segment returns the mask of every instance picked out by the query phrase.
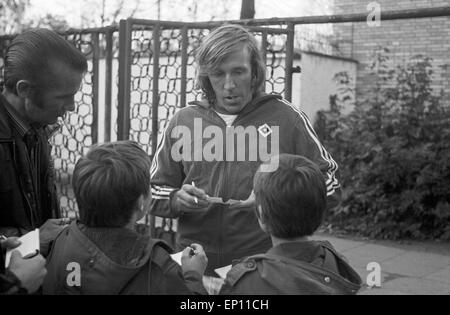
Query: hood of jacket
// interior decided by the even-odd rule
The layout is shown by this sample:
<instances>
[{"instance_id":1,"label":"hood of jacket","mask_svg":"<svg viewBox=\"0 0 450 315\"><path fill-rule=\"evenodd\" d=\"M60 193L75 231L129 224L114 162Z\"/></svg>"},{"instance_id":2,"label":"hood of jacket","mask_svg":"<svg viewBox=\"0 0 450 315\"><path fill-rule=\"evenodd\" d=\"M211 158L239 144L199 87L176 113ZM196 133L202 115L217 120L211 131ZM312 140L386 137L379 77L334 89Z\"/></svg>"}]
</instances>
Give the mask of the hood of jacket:
<instances>
[{"instance_id":1,"label":"hood of jacket","mask_svg":"<svg viewBox=\"0 0 450 315\"><path fill-rule=\"evenodd\" d=\"M93 231L78 223L73 223L61 233L56 240L48 259L48 274L44 286L44 293L49 294L119 294L137 274L148 268L142 268L149 263L152 250L148 239L130 230L119 228L100 228ZM76 278L78 270L80 273L81 285L77 287ZM73 272L73 283L68 283L70 272Z\"/></svg>"},{"instance_id":2,"label":"hood of jacket","mask_svg":"<svg viewBox=\"0 0 450 315\"><path fill-rule=\"evenodd\" d=\"M227 276L227 281L232 287L236 286L244 288L244 292L250 290L257 290L257 294L307 294L320 295L327 294L334 295L339 294L352 295L357 293L362 284L361 278L349 264L344 257L337 253L329 242L320 241L284 243L273 247L265 254L251 256L244 259L234 266ZM249 275L244 277L245 273Z\"/></svg>"}]
</instances>

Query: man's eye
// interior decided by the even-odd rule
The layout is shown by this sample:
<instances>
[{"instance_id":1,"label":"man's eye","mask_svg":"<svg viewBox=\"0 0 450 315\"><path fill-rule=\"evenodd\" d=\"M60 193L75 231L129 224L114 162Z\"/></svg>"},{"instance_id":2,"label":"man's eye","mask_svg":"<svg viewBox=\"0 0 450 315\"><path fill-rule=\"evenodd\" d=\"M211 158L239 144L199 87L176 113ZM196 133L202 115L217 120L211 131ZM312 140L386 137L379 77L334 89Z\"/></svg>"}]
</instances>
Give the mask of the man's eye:
<instances>
[{"instance_id":1,"label":"man's eye","mask_svg":"<svg viewBox=\"0 0 450 315\"><path fill-rule=\"evenodd\" d=\"M221 72L212 72L210 75L214 77L219 77L223 75L223 73Z\"/></svg>"},{"instance_id":2,"label":"man's eye","mask_svg":"<svg viewBox=\"0 0 450 315\"><path fill-rule=\"evenodd\" d=\"M246 70L242 69L237 69L233 71L233 74L236 75L244 75L246 72Z\"/></svg>"}]
</instances>

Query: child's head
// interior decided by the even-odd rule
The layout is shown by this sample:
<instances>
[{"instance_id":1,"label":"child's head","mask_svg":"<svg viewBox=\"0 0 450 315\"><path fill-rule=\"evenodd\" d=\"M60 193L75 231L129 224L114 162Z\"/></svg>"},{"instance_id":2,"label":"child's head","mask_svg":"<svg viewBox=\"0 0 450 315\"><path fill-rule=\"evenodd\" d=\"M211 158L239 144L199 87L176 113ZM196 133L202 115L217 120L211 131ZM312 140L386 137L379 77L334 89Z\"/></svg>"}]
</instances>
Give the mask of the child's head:
<instances>
[{"instance_id":1,"label":"child's head","mask_svg":"<svg viewBox=\"0 0 450 315\"><path fill-rule=\"evenodd\" d=\"M118 142L101 144L94 147L83 157L77 163L74 170L72 183L80 214L80 221L89 227L123 227L128 224L135 213L140 212L139 220L145 213L151 198L150 185L150 158L135 141L120 141Z\"/></svg>"},{"instance_id":2,"label":"child's head","mask_svg":"<svg viewBox=\"0 0 450 315\"><path fill-rule=\"evenodd\" d=\"M257 215L261 226L264 231L278 238L287 239L297 238L312 235L322 222L323 215L326 207L326 200L327 192L324 178L318 166L311 161L304 157L286 154L282 154L271 159L279 159L279 166L277 170L273 172L257 172L254 179L254 189L257 211Z\"/></svg>"}]
</instances>

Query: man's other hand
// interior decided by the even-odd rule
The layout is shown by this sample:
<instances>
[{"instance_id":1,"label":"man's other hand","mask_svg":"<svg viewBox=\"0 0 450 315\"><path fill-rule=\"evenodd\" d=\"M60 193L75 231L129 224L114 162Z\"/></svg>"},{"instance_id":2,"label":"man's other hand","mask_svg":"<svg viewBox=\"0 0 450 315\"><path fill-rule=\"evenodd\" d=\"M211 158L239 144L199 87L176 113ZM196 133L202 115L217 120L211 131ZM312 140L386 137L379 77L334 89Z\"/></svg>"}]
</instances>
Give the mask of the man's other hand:
<instances>
[{"instance_id":1,"label":"man's other hand","mask_svg":"<svg viewBox=\"0 0 450 315\"><path fill-rule=\"evenodd\" d=\"M208 259L204 250L202 246L198 244L192 244L191 246L184 249L182 255L181 259L182 267L183 272L194 271L198 273L203 276L206 269L208 263Z\"/></svg>"},{"instance_id":2,"label":"man's other hand","mask_svg":"<svg viewBox=\"0 0 450 315\"><path fill-rule=\"evenodd\" d=\"M239 206L252 207L255 205L255 195L253 190L247 200L245 200L239 203Z\"/></svg>"},{"instance_id":3,"label":"man's other hand","mask_svg":"<svg viewBox=\"0 0 450 315\"><path fill-rule=\"evenodd\" d=\"M19 246L20 246L21 242L18 239L20 238L16 237L10 237L5 240L1 240L0 242L1 248L6 250L13 249Z\"/></svg>"},{"instance_id":4,"label":"man's other hand","mask_svg":"<svg viewBox=\"0 0 450 315\"><path fill-rule=\"evenodd\" d=\"M210 202L206 201L207 195L203 189L200 189L192 185L186 184L173 195L172 206L178 211L187 213L196 212L207 207Z\"/></svg>"},{"instance_id":5,"label":"man's other hand","mask_svg":"<svg viewBox=\"0 0 450 315\"><path fill-rule=\"evenodd\" d=\"M33 293L37 291L42 284L44 279L47 272L45 268L46 261L41 255L37 255L32 258L26 259L23 258L18 250L12 252L9 268L8 267L9 271L13 273L21 282L21 287L25 288L29 293Z\"/></svg>"}]
</instances>

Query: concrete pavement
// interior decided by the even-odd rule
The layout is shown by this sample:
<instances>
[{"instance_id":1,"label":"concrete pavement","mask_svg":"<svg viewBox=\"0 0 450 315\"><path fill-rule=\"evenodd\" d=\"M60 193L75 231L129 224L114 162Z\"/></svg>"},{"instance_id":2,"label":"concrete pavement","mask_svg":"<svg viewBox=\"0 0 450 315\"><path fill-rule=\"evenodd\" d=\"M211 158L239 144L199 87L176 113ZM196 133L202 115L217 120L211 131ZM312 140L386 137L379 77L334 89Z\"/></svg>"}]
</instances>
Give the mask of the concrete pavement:
<instances>
[{"instance_id":1,"label":"concrete pavement","mask_svg":"<svg viewBox=\"0 0 450 315\"><path fill-rule=\"evenodd\" d=\"M418 294L431 295L441 294L450 295L450 242L443 243L433 242L409 242L377 241L353 237L338 237L320 233L314 236L313 239L327 240L342 254L349 260L350 264L359 274L366 285L360 292L361 295L414 295ZM381 268L381 288L368 288L366 280L373 269L367 270L368 263L377 262Z\"/></svg>"}]
</instances>

